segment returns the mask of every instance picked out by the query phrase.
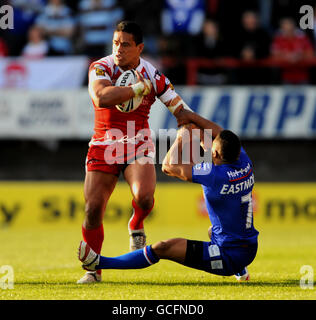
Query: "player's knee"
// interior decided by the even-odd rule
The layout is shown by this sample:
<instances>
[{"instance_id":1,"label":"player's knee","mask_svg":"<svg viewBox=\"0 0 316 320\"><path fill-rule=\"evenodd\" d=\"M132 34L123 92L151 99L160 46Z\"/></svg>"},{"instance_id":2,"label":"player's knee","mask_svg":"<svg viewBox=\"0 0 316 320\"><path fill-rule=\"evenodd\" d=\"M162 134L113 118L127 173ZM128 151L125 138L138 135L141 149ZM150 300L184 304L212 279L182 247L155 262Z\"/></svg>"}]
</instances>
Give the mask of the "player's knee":
<instances>
[{"instance_id":1,"label":"player's knee","mask_svg":"<svg viewBox=\"0 0 316 320\"><path fill-rule=\"evenodd\" d=\"M138 206L139 207L144 210L149 210L152 208L154 199L152 193L146 192L142 191L144 192L138 192L134 195L134 199L135 201Z\"/></svg>"},{"instance_id":2,"label":"player's knee","mask_svg":"<svg viewBox=\"0 0 316 320\"><path fill-rule=\"evenodd\" d=\"M152 248L157 256L161 258L162 258L166 257L168 252L172 246L172 240L162 240L164 241L160 241L152 245Z\"/></svg>"}]
</instances>

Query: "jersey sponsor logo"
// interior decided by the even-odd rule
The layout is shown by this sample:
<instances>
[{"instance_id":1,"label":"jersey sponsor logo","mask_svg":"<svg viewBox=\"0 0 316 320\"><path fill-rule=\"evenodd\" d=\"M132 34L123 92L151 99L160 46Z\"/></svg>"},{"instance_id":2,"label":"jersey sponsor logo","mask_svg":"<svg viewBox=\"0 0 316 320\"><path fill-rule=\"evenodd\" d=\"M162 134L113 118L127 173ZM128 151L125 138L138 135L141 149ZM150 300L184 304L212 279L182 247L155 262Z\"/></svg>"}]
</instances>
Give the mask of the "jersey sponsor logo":
<instances>
[{"instance_id":1,"label":"jersey sponsor logo","mask_svg":"<svg viewBox=\"0 0 316 320\"><path fill-rule=\"evenodd\" d=\"M126 82L130 75L129 73L126 73L123 77L120 83L122 86L125 86Z\"/></svg>"},{"instance_id":2,"label":"jersey sponsor logo","mask_svg":"<svg viewBox=\"0 0 316 320\"><path fill-rule=\"evenodd\" d=\"M242 182L235 184L223 184L220 194L234 194L247 190L253 186L254 184L254 175L252 174L248 179Z\"/></svg>"},{"instance_id":3,"label":"jersey sponsor logo","mask_svg":"<svg viewBox=\"0 0 316 320\"><path fill-rule=\"evenodd\" d=\"M210 173L212 169L212 164L208 162L201 162L203 163L198 163L193 167L195 176L196 175L206 175Z\"/></svg>"},{"instance_id":4,"label":"jersey sponsor logo","mask_svg":"<svg viewBox=\"0 0 316 320\"><path fill-rule=\"evenodd\" d=\"M249 162L245 168L241 168L240 170L228 171L227 172L228 177L231 179L230 181L238 180L243 178L247 176L248 176L251 171L251 167Z\"/></svg>"},{"instance_id":5,"label":"jersey sponsor logo","mask_svg":"<svg viewBox=\"0 0 316 320\"><path fill-rule=\"evenodd\" d=\"M106 72L104 67L101 65L96 65L95 67L95 71L97 76L105 76Z\"/></svg>"},{"instance_id":6,"label":"jersey sponsor logo","mask_svg":"<svg viewBox=\"0 0 316 320\"><path fill-rule=\"evenodd\" d=\"M199 163L195 165L195 169L198 170L206 170L211 169L211 164L209 163Z\"/></svg>"}]
</instances>

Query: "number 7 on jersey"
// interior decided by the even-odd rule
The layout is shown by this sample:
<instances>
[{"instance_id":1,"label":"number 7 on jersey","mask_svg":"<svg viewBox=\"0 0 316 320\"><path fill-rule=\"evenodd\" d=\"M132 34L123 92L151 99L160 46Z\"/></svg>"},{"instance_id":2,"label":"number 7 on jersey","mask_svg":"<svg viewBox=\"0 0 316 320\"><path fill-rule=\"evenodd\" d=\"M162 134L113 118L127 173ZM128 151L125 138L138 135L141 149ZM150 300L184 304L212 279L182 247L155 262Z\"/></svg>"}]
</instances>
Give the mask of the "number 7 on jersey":
<instances>
[{"instance_id":1,"label":"number 7 on jersey","mask_svg":"<svg viewBox=\"0 0 316 320\"><path fill-rule=\"evenodd\" d=\"M253 207L252 196L252 192L249 192L249 193L241 197L241 203L248 203L248 207L246 221L246 229L252 228L251 227L252 223Z\"/></svg>"}]
</instances>

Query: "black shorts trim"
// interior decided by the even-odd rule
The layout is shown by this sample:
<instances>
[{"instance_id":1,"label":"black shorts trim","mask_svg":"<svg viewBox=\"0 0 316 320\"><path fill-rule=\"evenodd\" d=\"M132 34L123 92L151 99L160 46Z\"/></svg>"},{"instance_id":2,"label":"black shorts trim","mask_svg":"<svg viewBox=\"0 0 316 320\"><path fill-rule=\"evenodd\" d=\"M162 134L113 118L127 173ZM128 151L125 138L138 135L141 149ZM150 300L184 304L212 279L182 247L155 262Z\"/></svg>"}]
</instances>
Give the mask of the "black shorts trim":
<instances>
[{"instance_id":1,"label":"black shorts trim","mask_svg":"<svg viewBox=\"0 0 316 320\"><path fill-rule=\"evenodd\" d=\"M192 268L203 270L205 270L205 264L203 261L203 241L189 240L187 240L187 247L185 259L184 264L185 265Z\"/></svg>"}]
</instances>

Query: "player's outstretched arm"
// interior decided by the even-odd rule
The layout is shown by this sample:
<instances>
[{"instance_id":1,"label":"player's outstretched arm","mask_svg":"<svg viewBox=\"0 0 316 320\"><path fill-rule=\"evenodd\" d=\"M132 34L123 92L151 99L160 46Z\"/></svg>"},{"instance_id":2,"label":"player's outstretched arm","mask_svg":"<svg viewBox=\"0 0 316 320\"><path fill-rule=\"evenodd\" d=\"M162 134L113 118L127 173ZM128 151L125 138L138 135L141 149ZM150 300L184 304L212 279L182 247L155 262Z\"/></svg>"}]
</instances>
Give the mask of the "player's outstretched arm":
<instances>
[{"instance_id":1,"label":"player's outstretched arm","mask_svg":"<svg viewBox=\"0 0 316 320\"><path fill-rule=\"evenodd\" d=\"M192 109L184 102L180 96L173 91L174 96L168 100L163 102L167 107L172 114L176 117L178 124L178 128L186 124L193 123L199 128L202 129L212 130L212 137L215 138L220 131L224 130L216 123L204 118L197 113L192 111Z\"/></svg>"},{"instance_id":2,"label":"player's outstretched arm","mask_svg":"<svg viewBox=\"0 0 316 320\"><path fill-rule=\"evenodd\" d=\"M166 174L180 179L184 181L192 181L192 168L194 164L191 160L191 155L190 158L190 163L188 164L184 163L183 150L190 150L191 137L192 131L191 133L192 125L186 125L181 128L178 131L177 137L167 153L163 161L162 167L162 171Z\"/></svg>"},{"instance_id":3,"label":"player's outstretched arm","mask_svg":"<svg viewBox=\"0 0 316 320\"><path fill-rule=\"evenodd\" d=\"M181 109L177 115L177 120L179 128L180 127L184 125L189 123L193 123L198 127L205 130L212 130L212 137L215 138L223 129L223 128L214 122L207 119L199 115L198 113L190 111L185 109Z\"/></svg>"}]
</instances>

